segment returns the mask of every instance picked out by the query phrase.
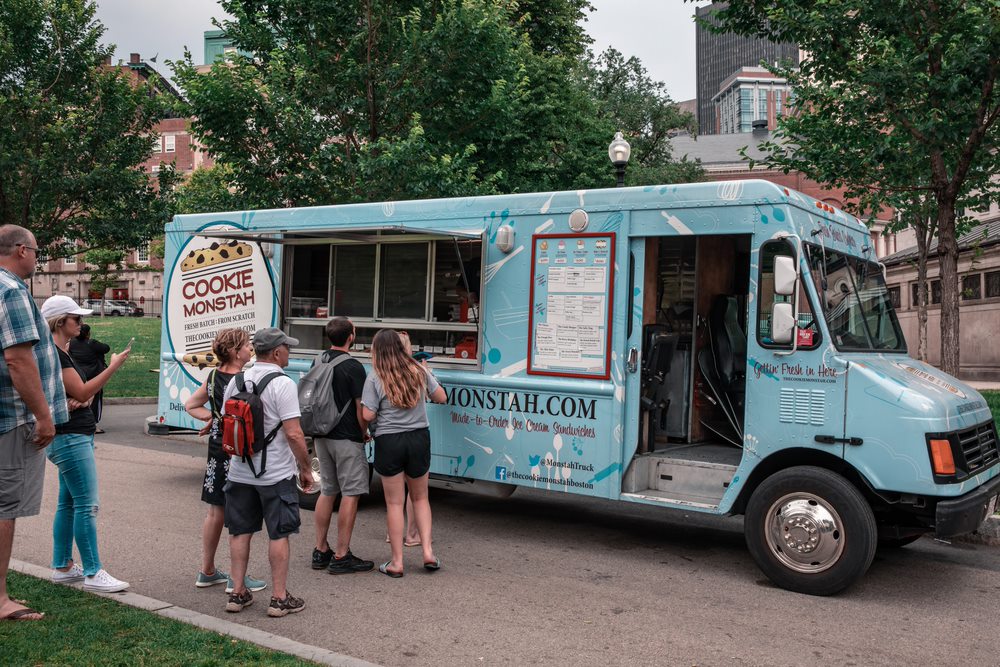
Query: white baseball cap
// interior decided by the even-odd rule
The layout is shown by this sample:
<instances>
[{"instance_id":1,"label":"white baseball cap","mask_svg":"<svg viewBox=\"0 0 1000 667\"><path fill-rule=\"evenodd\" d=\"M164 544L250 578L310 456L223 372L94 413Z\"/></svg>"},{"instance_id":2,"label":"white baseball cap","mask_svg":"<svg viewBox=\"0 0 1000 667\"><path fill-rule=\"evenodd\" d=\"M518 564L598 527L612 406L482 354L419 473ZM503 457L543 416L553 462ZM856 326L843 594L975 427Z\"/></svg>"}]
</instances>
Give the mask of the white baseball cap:
<instances>
[{"instance_id":1,"label":"white baseball cap","mask_svg":"<svg viewBox=\"0 0 1000 667\"><path fill-rule=\"evenodd\" d=\"M94 310L83 308L73 299L64 295L54 295L46 300L41 307L40 311L43 318L47 320L64 315L79 315L86 316L92 314Z\"/></svg>"}]
</instances>

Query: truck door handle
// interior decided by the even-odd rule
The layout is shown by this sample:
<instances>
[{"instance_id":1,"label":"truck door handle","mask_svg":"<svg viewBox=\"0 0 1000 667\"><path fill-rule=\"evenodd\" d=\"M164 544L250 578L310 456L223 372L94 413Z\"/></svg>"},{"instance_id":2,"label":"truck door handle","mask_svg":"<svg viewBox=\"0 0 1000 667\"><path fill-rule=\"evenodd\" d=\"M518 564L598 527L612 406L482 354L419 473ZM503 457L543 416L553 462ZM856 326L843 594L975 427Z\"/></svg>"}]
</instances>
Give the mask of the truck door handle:
<instances>
[{"instance_id":1,"label":"truck door handle","mask_svg":"<svg viewBox=\"0 0 1000 667\"><path fill-rule=\"evenodd\" d=\"M830 435L816 435L814 438L815 442L822 444L845 444L853 446L861 446L863 443L863 439L858 437L837 438L837 437Z\"/></svg>"},{"instance_id":2,"label":"truck door handle","mask_svg":"<svg viewBox=\"0 0 1000 667\"><path fill-rule=\"evenodd\" d=\"M629 350L627 355L626 368L629 373L635 373L638 368L639 350L635 347L631 347Z\"/></svg>"}]
</instances>

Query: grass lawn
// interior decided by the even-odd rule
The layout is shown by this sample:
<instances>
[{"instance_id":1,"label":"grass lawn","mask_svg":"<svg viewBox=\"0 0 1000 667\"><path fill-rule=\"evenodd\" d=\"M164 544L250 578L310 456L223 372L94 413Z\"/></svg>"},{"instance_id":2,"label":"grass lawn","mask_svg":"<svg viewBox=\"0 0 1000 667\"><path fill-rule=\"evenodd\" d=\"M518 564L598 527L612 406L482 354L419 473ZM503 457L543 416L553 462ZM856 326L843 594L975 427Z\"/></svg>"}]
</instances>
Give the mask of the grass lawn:
<instances>
[{"instance_id":1,"label":"grass lawn","mask_svg":"<svg viewBox=\"0 0 1000 667\"><path fill-rule=\"evenodd\" d=\"M159 360L161 328L161 319L152 317L137 318L136 317L86 317L86 321L91 327L91 337L109 345L114 353L120 351L128 344L131 337L135 337L130 357L123 367L118 371L105 388L105 397L152 397L157 395L159 374L149 371L160 367Z\"/></svg>"},{"instance_id":2,"label":"grass lawn","mask_svg":"<svg viewBox=\"0 0 1000 667\"><path fill-rule=\"evenodd\" d=\"M43 621L0 622L0 663L8 665L196 665L203 666L256 664L279 665L310 665L314 664L289 655L268 650L247 642L240 641L77 590L11 571L8 580L9 594L14 598L26 600L29 606L47 613Z\"/></svg>"}]
</instances>

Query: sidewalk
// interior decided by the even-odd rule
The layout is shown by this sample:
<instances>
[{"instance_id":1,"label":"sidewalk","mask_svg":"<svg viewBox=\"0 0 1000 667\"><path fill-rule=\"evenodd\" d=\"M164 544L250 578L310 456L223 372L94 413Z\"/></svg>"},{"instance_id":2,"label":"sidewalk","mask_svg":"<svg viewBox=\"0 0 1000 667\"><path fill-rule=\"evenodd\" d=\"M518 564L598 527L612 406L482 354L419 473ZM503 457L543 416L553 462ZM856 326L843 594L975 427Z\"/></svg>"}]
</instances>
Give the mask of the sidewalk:
<instances>
[{"instance_id":1,"label":"sidewalk","mask_svg":"<svg viewBox=\"0 0 1000 667\"><path fill-rule=\"evenodd\" d=\"M302 565L311 549L312 512L303 512L303 531L293 538L288 588L308 602L305 612L274 620L265 615L270 592L269 588L255 595L255 604L238 615L224 612L226 597L221 586L198 590L193 584L200 562L200 530L205 511L199 492L204 470L201 446L179 442L197 456L110 444L97 439L96 454L100 486L99 534L102 564L111 574L131 583L130 591L108 597L166 616L324 664L358 667L372 664L346 654L379 654L373 645L345 646L325 623L335 616L335 612L367 601L377 580L333 582L331 576L320 577ZM11 567L31 576L50 577L51 529L58 491L57 469L47 462L41 515L17 521ZM258 535L252 544L251 573L268 580L267 540ZM384 518L371 515L364 520L373 536L371 547L358 538L357 552L369 553L384 536ZM228 547L224 533L217 555L217 566L228 571ZM109 435L118 430L108 425ZM339 590L336 600L332 588Z\"/></svg>"}]
</instances>

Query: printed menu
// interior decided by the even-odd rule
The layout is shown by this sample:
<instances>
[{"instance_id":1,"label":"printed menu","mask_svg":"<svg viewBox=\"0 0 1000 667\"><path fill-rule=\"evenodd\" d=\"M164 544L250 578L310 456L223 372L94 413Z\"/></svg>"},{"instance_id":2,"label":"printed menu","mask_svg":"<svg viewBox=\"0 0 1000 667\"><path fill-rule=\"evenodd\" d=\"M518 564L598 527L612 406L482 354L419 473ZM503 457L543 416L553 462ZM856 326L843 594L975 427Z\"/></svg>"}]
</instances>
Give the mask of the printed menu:
<instances>
[{"instance_id":1,"label":"printed menu","mask_svg":"<svg viewBox=\"0 0 1000 667\"><path fill-rule=\"evenodd\" d=\"M610 332L614 259L614 236L609 234L576 234L572 235L534 235L533 240L529 356L527 373L534 374L606 379L610 377Z\"/></svg>"}]
</instances>

